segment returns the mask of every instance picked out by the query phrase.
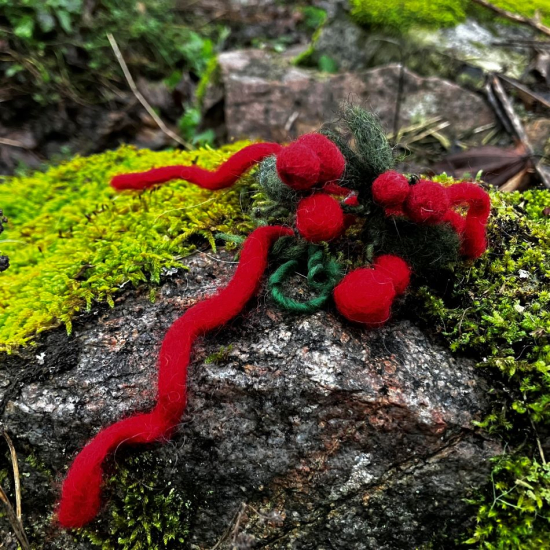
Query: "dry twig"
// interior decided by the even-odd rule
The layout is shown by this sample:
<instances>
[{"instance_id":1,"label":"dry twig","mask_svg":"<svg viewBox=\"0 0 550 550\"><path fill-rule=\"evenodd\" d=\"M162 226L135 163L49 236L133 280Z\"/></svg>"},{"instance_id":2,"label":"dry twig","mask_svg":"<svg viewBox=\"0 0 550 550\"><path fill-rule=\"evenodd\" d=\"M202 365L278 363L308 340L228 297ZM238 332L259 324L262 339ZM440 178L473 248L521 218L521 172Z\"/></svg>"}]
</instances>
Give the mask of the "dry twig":
<instances>
[{"instance_id":1,"label":"dry twig","mask_svg":"<svg viewBox=\"0 0 550 550\"><path fill-rule=\"evenodd\" d=\"M7 138L0 138L0 145L5 145L18 148L29 149L24 144L16 140L14 140Z\"/></svg>"},{"instance_id":2,"label":"dry twig","mask_svg":"<svg viewBox=\"0 0 550 550\"><path fill-rule=\"evenodd\" d=\"M533 149L526 134L522 124L515 112L513 106L506 93L498 77L493 74L488 83L488 96L492 104L496 107L493 103L496 100L501 110L497 109L497 113L505 125L507 124L511 129L511 133L515 135L522 144L530 156L533 157ZM532 158L532 163L537 174L540 179L545 186L550 189L550 179L543 169L540 163Z\"/></svg>"},{"instance_id":3,"label":"dry twig","mask_svg":"<svg viewBox=\"0 0 550 550\"><path fill-rule=\"evenodd\" d=\"M160 118L138 89L129 70L116 41L114 37L110 32L107 36L113 50L130 88L134 95L159 127L163 133L187 149L191 149L191 146L179 136L167 127L163 120Z\"/></svg>"},{"instance_id":4,"label":"dry twig","mask_svg":"<svg viewBox=\"0 0 550 550\"><path fill-rule=\"evenodd\" d=\"M484 0L472 0L476 3L494 12L499 16L518 23L521 24L527 25L549 36L550 36L550 28L541 23L538 18L529 18L507 11Z\"/></svg>"},{"instance_id":5,"label":"dry twig","mask_svg":"<svg viewBox=\"0 0 550 550\"><path fill-rule=\"evenodd\" d=\"M22 520L21 497L21 489L17 455L11 439L2 427L0 430L9 447L13 471L16 499L16 509L15 512L3 488L0 485L0 500L4 506L7 518L14 532L22 550L30 550L30 545L23 527Z\"/></svg>"}]
</instances>

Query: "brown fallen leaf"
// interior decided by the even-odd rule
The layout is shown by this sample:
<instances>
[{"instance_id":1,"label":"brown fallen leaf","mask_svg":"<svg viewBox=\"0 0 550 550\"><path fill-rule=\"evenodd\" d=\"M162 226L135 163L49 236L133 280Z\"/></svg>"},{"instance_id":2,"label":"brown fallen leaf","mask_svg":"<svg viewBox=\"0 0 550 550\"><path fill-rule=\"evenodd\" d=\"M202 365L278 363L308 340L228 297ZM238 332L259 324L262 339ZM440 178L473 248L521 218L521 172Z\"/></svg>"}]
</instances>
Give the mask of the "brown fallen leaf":
<instances>
[{"instance_id":1,"label":"brown fallen leaf","mask_svg":"<svg viewBox=\"0 0 550 550\"><path fill-rule=\"evenodd\" d=\"M498 187L502 186L520 174L528 170L532 166L530 156L521 145L512 150L495 146L484 146L471 149L444 157L441 161L431 167L435 173L444 172L455 178L462 179L467 173L472 179L481 169L483 180Z\"/></svg>"}]
</instances>

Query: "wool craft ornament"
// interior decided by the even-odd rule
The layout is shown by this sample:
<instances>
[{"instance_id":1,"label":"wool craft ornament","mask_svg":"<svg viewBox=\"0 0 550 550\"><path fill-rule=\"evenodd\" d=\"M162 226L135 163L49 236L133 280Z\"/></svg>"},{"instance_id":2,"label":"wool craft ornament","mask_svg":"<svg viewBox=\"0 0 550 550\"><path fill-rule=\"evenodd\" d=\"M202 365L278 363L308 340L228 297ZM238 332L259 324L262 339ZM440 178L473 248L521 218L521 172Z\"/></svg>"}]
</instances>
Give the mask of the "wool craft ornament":
<instances>
[{"instance_id":1,"label":"wool craft ornament","mask_svg":"<svg viewBox=\"0 0 550 550\"><path fill-rule=\"evenodd\" d=\"M187 310L169 329L162 343L158 360L158 386L155 406L150 412L133 415L100 431L76 457L66 476L57 510L57 521L65 528L81 527L93 519L100 509L105 459L122 444L138 445L164 441L171 436L185 411L187 399L186 378L193 345L197 338L233 319L260 288L262 277L267 268L270 249L279 266L269 278L268 288L275 302L285 310L311 314L326 305L332 298L338 312L350 321L375 329L389 320L395 300L407 291L412 274L420 277L426 268L432 271L458 260L459 254L471 259L477 258L487 249L486 226L490 210L489 195L474 183L458 183L446 187L434 181L410 179L394 170L392 151L381 128L371 114L356 107L344 107L339 125L323 127L322 133L307 133L285 147L275 143L256 143L242 149L212 172L192 165L155 168L143 173L116 175L110 183L116 190L140 190L181 178L206 189L217 190L232 186L246 172L259 163L258 184L261 191L252 215L259 225L245 241L236 271L229 284L215 294ZM285 289L301 269L306 269L309 291L317 295L301 301L285 294ZM343 264L340 251L343 238L353 239L361 251L358 258Z\"/></svg>"}]
</instances>

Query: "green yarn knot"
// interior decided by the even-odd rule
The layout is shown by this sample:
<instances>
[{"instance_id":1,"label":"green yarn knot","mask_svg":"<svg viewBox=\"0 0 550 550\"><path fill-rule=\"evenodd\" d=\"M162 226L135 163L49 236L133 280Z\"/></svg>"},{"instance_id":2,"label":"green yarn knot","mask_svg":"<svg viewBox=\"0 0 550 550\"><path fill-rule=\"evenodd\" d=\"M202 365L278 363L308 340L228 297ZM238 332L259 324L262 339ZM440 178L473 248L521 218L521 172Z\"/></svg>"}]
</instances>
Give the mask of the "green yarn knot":
<instances>
[{"instance_id":1,"label":"green yarn knot","mask_svg":"<svg viewBox=\"0 0 550 550\"><path fill-rule=\"evenodd\" d=\"M309 287L318 292L318 296L305 302L299 302L285 295L283 291L283 286L287 279L296 272L300 262L296 259L289 260L279 267L269 278L269 288L276 303L285 310L302 313L312 313L321 309L330 297L333 290L342 277L341 269L338 263L326 257L321 247L310 244L308 248L308 260L307 264L308 270L307 279Z\"/></svg>"}]
</instances>

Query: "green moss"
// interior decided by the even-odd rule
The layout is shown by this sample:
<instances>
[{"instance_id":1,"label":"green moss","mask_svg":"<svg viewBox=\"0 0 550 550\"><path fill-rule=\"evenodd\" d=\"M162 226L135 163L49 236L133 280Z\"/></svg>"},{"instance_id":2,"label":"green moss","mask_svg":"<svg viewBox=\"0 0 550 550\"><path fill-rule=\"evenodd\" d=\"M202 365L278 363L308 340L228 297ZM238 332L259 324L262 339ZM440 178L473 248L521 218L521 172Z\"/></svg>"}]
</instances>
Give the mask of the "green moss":
<instances>
[{"instance_id":1,"label":"green moss","mask_svg":"<svg viewBox=\"0 0 550 550\"><path fill-rule=\"evenodd\" d=\"M492 476L492 481L489 490L469 502L478 506L477 526L472 536L466 543L490 550L505 549L538 550L550 547L550 530L548 520L548 512L550 508L550 465L540 463L530 457L513 455L496 458Z\"/></svg>"},{"instance_id":2,"label":"green moss","mask_svg":"<svg viewBox=\"0 0 550 550\"><path fill-rule=\"evenodd\" d=\"M467 15L473 14L477 15L485 11L480 10L479 6L467 0L412 0L408 1L396 0L352 0L352 15L358 22L373 27L402 32L416 26L430 28L452 27L464 21ZM550 6L547 0L493 0L493 4L514 13L529 17L533 17L536 11L540 12L543 21L550 22ZM486 12L493 20L495 15L490 12Z\"/></svg>"},{"instance_id":3,"label":"green moss","mask_svg":"<svg viewBox=\"0 0 550 550\"><path fill-rule=\"evenodd\" d=\"M352 15L358 22L375 27L404 31L414 26L419 26L435 28L453 26L463 21L466 17L466 2L462 0L415 0L411 1L393 0L352 0Z\"/></svg>"},{"instance_id":4,"label":"green moss","mask_svg":"<svg viewBox=\"0 0 550 550\"><path fill-rule=\"evenodd\" d=\"M241 189L250 182L245 178L240 186L216 193L179 181L141 193L131 192L117 193L109 187L110 177L117 173L146 170L154 166L197 163L206 168L214 167L246 143L238 143L219 150L203 149L190 152L169 151L156 153L127 147L87 158L76 158L68 163L23 177L7 178L0 186L0 203L9 219L1 244L3 253L10 257L11 267L0 275L0 349L9 351L28 343L40 332L64 323L70 333L73 315L97 302L106 302L113 306L113 296L127 283L157 283L164 268L181 267L180 260L207 241L214 247L214 234L218 232L236 233L248 231L250 223L241 206Z\"/></svg>"},{"instance_id":5,"label":"green moss","mask_svg":"<svg viewBox=\"0 0 550 550\"><path fill-rule=\"evenodd\" d=\"M69 98L80 102L84 99L97 103L98 86L110 90L121 83L121 74L106 35L113 33L131 70L151 79L159 79L175 73L180 80L182 70L189 71L200 77L215 54L213 41L183 25L174 0L100 0L93 3L93 8L84 0L27 0L20 2L0 0L0 39L6 42L6 54L0 67L0 80L5 87L16 91L16 95L28 92L40 104L56 103L61 98Z\"/></svg>"},{"instance_id":6,"label":"green moss","mask_svg":"<svg viewBox=\"0 0 550 550\"><path fill-rule=\"evenodd\" d=\"M493 213L488 228L490 247L484 257L472 264L460 265L455 268L454 283L450 290L439 292L433 288L421 288L416 295L422 299L418 310L448 341L453 350L473 353L482 359L480 365L498 392L494 412L478 424L489 431L500 434L508 452L496 462L491 485L474 501L479 505L478 526L469 542L482 548L495 549L544 548L550 539L550 471L537 441L539 432L544 434L550 421L550 220L542 212L550 203L549 193L545 190L532 190L525 193L504 194L492 192Z\"/></svg>"},{"instance_id":7,"label":"green moss","mask_svg":"<svg viewBox=\"0 0 550 550\"><path fill-rule=\"evenodd\" d=\"M91 527L80 530L77 535L78 539L88 541L104 550L139 550L180 549L187 538L193 509L193 498L174 486L174 468L162 461L158 462L158 453L152 451L128 458L125 463L107 483L109 506L105 513Z\"/></svg>"}]
</instances>

